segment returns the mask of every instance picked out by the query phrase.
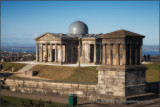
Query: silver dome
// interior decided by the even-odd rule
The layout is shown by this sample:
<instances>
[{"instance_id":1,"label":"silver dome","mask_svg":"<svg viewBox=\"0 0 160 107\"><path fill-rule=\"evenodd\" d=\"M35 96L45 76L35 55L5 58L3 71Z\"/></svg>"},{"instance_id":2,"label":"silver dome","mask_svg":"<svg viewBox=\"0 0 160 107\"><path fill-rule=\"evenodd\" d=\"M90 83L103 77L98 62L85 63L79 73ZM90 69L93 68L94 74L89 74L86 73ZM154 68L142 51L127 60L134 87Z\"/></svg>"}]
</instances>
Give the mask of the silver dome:
<instances>
[{"instance_id":1,"label":"silver dome","mask_svg":"<svg viewBox=\"0 0 160 107\"><path fill-rule=\"evenodd\" d=\"M72 23L69 28L69 34L88 34L88 28L86 24L80 21L76 21Z\"/></svg>"}]
</instances>

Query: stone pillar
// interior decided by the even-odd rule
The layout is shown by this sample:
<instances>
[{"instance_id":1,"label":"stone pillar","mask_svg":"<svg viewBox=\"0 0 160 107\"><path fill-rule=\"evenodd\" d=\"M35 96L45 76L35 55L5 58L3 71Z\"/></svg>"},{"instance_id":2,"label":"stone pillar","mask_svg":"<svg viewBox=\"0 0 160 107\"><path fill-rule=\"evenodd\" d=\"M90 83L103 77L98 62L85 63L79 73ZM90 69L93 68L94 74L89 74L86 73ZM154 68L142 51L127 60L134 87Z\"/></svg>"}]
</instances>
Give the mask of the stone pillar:
<instances>
[{"instance_id":1,"label":"stone pillar","mask_svg":"<svg viewBox=\"0 0 160 107\"><path fill-rule=\"evenodd\" d=\"M99 60L101 64L102 62L102 55L101 48L102 48L101 44L99 44L100 48L100 59Z\"/></svg>"},{"instance_id":2,"label":"stone pillar","mask_svg":"<svg viewBox=\"0 0 160 107\"><path fill-rule=\"evenodd\" d=\"M46 53L46 58L45 56L46 59L44 60L48 61L48 46L46 42L45 46L46 45L45 51Z\"/></svg>"},{"instance_id":3,"label":"stone pillar","mask_svg":"<svg viewBox=\"0 0 160 107\"><path fill-rule=\"evenodd\" d=\"M135 44L133 44L132 47L132 65L135 65Z\"/></svg>"},{"instance_id":4,"label":"stone pillar","mask_svg":"<svg viewBox=\"0 0 160 107\"><path fill-rule=\"evenodd\" d=\"M65 49L66 47L65 52L65 60L67 64L68 62L68 45L66 43Z\"/></svg>"},{"instance_id":5,"label":"stone pillar","mask_svg":"<svg viewBox=\"0 0 160 107\"><path fill-rule=\"evenodd\" d=\"M40 61L43 62L43 44L41 42L40 49Z\"/></svg>"},{"instance_id":6,"label":"stone pillar","mask_svg":"<svg viewBox=\"0 0 160 107\"><path fill-rule=\"evenodd\" d=\"M139 64L137 63L138 57L137 59L138 55L137 51L138 53L137 46L135 43L135 50L134 48L135 52L134 55L135 53L135 65Z\"/></svg>"},{"instance_id":7,"label":"stone pillar","mask_svg":"<svg viewBox=\"0 0 160 107\"><path fill-rule=\"evenodd\" d=\"M52 44L50 44L50 62L54 61L53 60L53 59L52 56L53 58L52 54L53 56L52 48Z\"/></svg>"},{"instance_id":8,"label":"stone pillar","mask_svg":"<svg viewBox=\"0 0 160 107\"><path fill-rule=\"evenodd\" d=\"M57 62L57 44L55 44L55 62Z\"/></svg>"},{"instance_id":9,"label":"stone pillar","mask_svg":"<svg viewBox=\"0 0 160 107\"><path fill-rule=\"evenodd\" d=\"M40 44L36 43L36 60L38 63L39 59L39 45Z\"/></svg>"},{"instance_id":10,"label":"stone pillar","mask_svg":"<svg viewBox=\"0 0 160 107\"><path fill-rule=\"evenodd\" d=\"M111 65L112 65L112 59L113 61L112 54L112 47L110 43L108 46L109 47L108 52L109 50L109 54L108 57L109 55L109 60L108 64Z\"/></svg>"},{"instance_id":11,"label":"stone pillar","mask_svg":"<svg viewBox=\"0 0 160 107\"><path fill-rule=\"evenodd\" d=\"M60 46L61 58L61 62L63 62L63 49L62 44L61 42Z\"/></svg>"},{"instance_id":12,"label":"stone pillar","mask_svg":"<svg viewBox=\"0 0 160 107\"><path fill-rule=\"evenodd\" d=\"M116 46L116 55L117 65L120 65L120 58L119 55L120 57L119 48L120 47L118 43Z\"/></svg>"},{"instance_id":13,"label":"stone pillar","mask_svg":"<svg viewBox=\"0 0 160 107\"><path fill-rule=\"evenodd\" d=\"M106 64L106 48L104 43L103 46L103 64Z\"/></svg>"},{"instance_id":14,"label":"stone pillar","mask_svg":"<svg viewBox=\"0 0 160 107\"><path fill-rule=\"evenodd\" d=\"M85 53L85 44L82 44L82 59L84 63L85 61L85 56L86 58Z\"/></svg>"},{"instance_id":15,"label":"stone pillar","mask_svg":"<svg viewBox=\"0 0 160 107\"><path fill-rule=\"evenodd\" d=\"M141 65L142 63L142 45L139 45L140 53L140 54L139 57L140 55L139 62Z\"/></svg>"},{"instance_id":16,"label":"stone pillar","mask_svg":"<svg viewBox=\"0 0 160 107\"><path fill-rule=\"evenodd\" d=\"M90 44L88 44L88 61L90 64Z\"/></svg>"},{"instance_id":17,"label":"stone pillar","mask_svg":"<svg viewBox=\"0 0 160 107\"><path fill-rule=\"evenodd\" d=\"M96 44L94 44L94 63L98 62L95 60L97 60L96 55Z\"/></svg>"},{"instance_id":18,"label":"stone pillar","mask_svg":"<svg viewBox=\"0 0 160 107\"><path fill-rule=\"evenodd\" d=\"M78 49L78 54L77 57L79 63L80 60L80 42L79 40Z\"/></svg>"},{"instance_id":19,"label":"stone pillar","mask_svg":"<svg viewBox=\"0 0 160 107\"><path fill-rule=\"evenodd\" d=\"M126 65L126 44L123 44L123 65Z\"/></svg>"},{"instance_id":20,"label":"stone pillar","mask_svg":"<svg viewBox=\"0 0 160 107\"><path fill-rule=\"evenodd\" d=\"M74 63L74 45L72 45L71 50L71 63Z\"/></svg>"},{"instance_id":21,"label":"stone pillar","mask_svg":"<svg viewBox=\"0 0 160 107\"><path fill-rule=\"evenodd\" d=\"M129 57L129 62L131 66L132 64L132 53L133 55L132 50L132 44L130 44L129 47L130 54Z\"/></svg>"}]
</instances>

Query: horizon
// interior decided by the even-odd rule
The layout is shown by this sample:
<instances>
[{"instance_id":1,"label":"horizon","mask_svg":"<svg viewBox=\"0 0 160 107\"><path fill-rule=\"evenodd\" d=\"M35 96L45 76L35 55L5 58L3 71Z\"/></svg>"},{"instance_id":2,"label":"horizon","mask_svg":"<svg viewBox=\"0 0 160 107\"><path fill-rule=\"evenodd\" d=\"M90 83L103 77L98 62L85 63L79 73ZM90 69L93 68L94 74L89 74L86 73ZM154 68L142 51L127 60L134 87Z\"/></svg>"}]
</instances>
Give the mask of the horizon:
<instances>
[{"instance_id":1,"label":"horizon","mask_svg":"<svg viewBox=\"0 0 160 107\"><path fill-rule=\"evenodd\" d=\"M146 45L159 45L159 1L1 1L1 45L4 46L34 46L35 44L34 38L35 38L47 32L54 33L68 33L68 29L70 24L75 21L80 20L87 24L90 34L99 33L109 33L121 29L129 30L129 31L144 35L143 44Z\"/></svg>"}]
</instances>

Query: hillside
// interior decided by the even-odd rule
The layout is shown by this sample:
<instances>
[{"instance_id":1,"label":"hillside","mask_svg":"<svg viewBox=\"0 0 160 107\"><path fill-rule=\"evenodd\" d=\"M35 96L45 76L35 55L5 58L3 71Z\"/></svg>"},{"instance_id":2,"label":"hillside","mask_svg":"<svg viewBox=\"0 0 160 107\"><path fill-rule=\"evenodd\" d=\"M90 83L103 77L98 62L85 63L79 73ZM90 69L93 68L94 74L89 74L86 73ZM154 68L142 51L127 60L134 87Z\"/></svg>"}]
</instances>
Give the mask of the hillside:
<instances>
[{"instance_id":1,"label":"hillside","mask_svg":"<svg viewBox=\"0 0 160 107\"><path fill-rule=\"evenodd\" d=\"M36 76L40 77L50 79L57 81L75 82L92 83L97 83L98 79L98 70L97 72L96 67L80 67L82 68L74 67L67 67L46 65L37 65L32 68L29 70L38 71L39 71L38 75Z\"/></svg>"}]
</instances>

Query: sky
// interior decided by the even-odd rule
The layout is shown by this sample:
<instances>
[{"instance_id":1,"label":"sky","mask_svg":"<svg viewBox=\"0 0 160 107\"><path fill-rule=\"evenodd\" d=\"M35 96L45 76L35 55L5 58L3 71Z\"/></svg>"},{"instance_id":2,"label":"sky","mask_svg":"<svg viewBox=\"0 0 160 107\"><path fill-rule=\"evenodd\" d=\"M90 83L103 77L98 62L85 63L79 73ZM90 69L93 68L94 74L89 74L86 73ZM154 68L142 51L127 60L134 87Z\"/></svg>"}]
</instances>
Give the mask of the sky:
<instances>
[{"instance_id":1,"label":"sky","mask_svg":"<svg viewBox=\"0 0 160 107\"><path fill-rule=\"evenodd\" d=\"M54 33L68 33L68 29L71 23L75 21L82 21L87 24L90 34L105 33L109 33L118 30L123 29L127 30L144 35L145 35L143 42L144 45L159 45L159 1L1 1L1 40L2 46L4 45L17 46L15 45L26 46L35 46L35 40L33 39L47 32Z\"/></svg>"}]
</instances>

